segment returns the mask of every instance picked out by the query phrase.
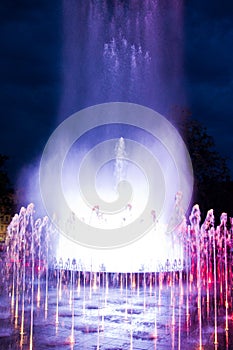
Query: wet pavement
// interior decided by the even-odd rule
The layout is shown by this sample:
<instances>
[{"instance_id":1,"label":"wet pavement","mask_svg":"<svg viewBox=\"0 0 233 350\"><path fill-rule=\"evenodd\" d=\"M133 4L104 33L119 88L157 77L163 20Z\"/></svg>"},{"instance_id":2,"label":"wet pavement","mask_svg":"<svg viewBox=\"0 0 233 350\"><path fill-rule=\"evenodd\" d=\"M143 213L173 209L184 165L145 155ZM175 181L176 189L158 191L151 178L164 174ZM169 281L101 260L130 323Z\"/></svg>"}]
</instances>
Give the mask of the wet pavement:
<instances>
[{"instance_id":1,"label":"wet pavement","mask_svg":"<svg viewBox=\"0 0 233 350\"><path fill-rule=\"evenodd\" d=\"M35 283L34 290L28 287L23 295L22 290L12 298L12 292L2 290L0 298L0 349L8 350L31 349L39 350L53 349L114 350L120 350L191 349L233 349L232 331L233 321L229 316L229 331L225 332L225 309L218 308L217 328L218 346L214 344L215 337L214 333L215 329L213 303L207 305L205 296L202 297L201 322L198 317L197 302L197 294L194 288L187 296L184 284L157 286L149 286L137 288L105 288L99 287L95 288L66 284L57 286L50 284L47 296L44 282L39 286ZM48 306L46 312L46 297ZM33 298L34 304L30 303Z\"/></svg>"}]
</instances>

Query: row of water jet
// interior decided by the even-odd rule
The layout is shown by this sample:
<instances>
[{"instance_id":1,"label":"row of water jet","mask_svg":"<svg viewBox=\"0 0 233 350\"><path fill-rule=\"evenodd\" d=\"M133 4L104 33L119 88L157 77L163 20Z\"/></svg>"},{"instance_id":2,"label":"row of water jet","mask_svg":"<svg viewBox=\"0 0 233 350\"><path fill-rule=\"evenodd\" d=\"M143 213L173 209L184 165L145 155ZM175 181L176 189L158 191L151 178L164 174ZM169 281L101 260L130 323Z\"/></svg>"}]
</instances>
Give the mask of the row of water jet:
<instances>
[{"instance_id":1,"label":"row of water jet","mask_svg":"<svg viewBox=\"0 0 233 350\"><path fill-rule=\"evenodd\" d=\"M5 251L1 276L9 296L12 318L15 329L19 329L20 339L20 344L23 345L25 338L25 334L27 334L26 338L29 339L29 348L33 349L33 336L34 314L35 303L39 309L41 302L41 298L42 288L45 299L43 301L43 309L46 317L48 308L49 268L51 252L54 248L51 240L55 238L55 231L49 223L47 218L34 220L34 207L31 203L27 208L22 207L19 213L14 216L8 228L5 246Z\"/></svg>"},{"instance_id":2,"label":"row of water jet","mask_svg":"<svg viewBox=\"0 0 233 350\"><path fill-rule=\"evenodd\" d=\"M165 324L169 332L172 349L180 348L181 338L185 336L187 341L195 329L198 347L202 349L206 341L206 332L211 332L212 345L218 348L220 331L224 328L224 339L226 350L230 344L228 335L232 320L232 259L233 237L233 219L229 222L226 214L222 213L219 225L215 227L213 210L209 211L202 225L198 204L194 206L189 219L191 225L183 225L180 234L184 247L184 262L166 262L158 272L148 272L144 266L139 272L106 272L103 264L98 271L88 270L82 262L78 262L72 257L65 262L54 259L55 244L58 234L47 218L35 219L34 207L31 203L26 209L22 208L19 214L14 216L9 227L6 241L5 256L2 261L1 278L3 290L7 290L7 297L11 318L11 325L18 338L18 346L22 349L26 346L31 349L36 349L34 331L39 320L53 325L55 335L60 336L63 315L68 315L70 322L64 343L73 347L80 337L80 332L84 334L90 332L94 334L95 344L98 349L104 340L103 333L107 334L111 325L109 321L122 315L130 342L129 347L133 349L135 341L140 338L156 342L162 337L160 316L165 307L169 307Z\"/></svg>"}]
</instances>

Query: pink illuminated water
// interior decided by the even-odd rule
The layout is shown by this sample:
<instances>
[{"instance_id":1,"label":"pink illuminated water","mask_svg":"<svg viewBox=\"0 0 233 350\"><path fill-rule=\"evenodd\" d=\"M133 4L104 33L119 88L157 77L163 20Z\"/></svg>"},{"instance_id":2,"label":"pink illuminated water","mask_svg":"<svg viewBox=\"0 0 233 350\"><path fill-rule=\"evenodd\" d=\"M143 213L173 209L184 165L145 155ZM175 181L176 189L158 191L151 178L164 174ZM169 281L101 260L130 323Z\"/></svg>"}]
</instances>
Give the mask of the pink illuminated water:
<instances>
[{"instance_id":1,"label":"pink illuminated water","mask_svg":"<svg viewBox=\"0 0 233 350\"><path fill-rule=\"evenodd\" d=\"M215 229L213 211L208 216L200 227L200 213L197 205L191 210L189 231L183 232L183 240L185 255L185 264L183 268L178 265L161 267L159 272L140 271L136 272L106 272L100 267L98 271L93 271L71 257L68 261L54 261L53 256L54 238L56 242L56 233L47 219L35 222L33 206L31 205L25 210L21 210L20 215L15 216L9 228L5 256L1 259L0 325L0 344L6 349L45 349L52 346L64 349L72 349L78 346L84 349L102 348L113 349L153 349L160 346L165 348L180 349L231 349L231 336L233 327L232 298L232 227L227 228L227 216Z\"/></svg>"}]
</instances>

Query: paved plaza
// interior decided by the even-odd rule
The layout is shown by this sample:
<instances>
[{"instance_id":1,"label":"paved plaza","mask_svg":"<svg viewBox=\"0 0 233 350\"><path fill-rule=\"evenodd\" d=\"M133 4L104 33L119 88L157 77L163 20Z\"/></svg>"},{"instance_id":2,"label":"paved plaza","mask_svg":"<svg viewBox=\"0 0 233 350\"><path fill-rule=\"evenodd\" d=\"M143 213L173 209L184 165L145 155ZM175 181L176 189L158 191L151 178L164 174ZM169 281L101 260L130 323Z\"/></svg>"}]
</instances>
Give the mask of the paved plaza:
<instances>
[{"instance_id":1,"label":"paved plaza","mask_svg":"<svg viewBox=\"0 0 233 350\"><path fill-rule=\"evenodd\" d=\"M231 338L233 322L229 316L229 332L226 333L224 326L225 319L224 310L219 309L217 330L218 334L218 347L214 343L214 324L213 311L211 302L208 309L203 297L203 304L201 308L202 317L201 324L198 315L195 289L187 297L185 284L178 283L174 285L152 286L129 288L112 287L108 288L84 286L79 287L71 284L50 285L47 296L47 308L46 304L46 289L43 281L39 287L36 282L33 290L28 285L24 296L23 293L15 294L13 301L11 293L1 290L0 305L0 350L24 350L28 349L41 350L49 349L80 350L125 350L186 349L193 350L200 349L200 342L203 350L216 349L233 349L233 342ZM30 303L33 298L35 303ZM228 334L228 342L225 341ZM38 299L38 289L40 293Z\"/></svg>"}]
</instances>

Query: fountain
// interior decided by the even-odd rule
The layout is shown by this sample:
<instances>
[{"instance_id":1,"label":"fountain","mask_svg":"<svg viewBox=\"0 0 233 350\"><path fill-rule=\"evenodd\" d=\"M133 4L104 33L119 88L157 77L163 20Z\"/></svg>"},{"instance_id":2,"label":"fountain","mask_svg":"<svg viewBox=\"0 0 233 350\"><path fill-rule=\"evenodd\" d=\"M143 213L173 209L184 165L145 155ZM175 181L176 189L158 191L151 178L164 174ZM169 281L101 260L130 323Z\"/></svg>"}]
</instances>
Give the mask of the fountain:
<instances>
[{"instance_id":1,"label":"fountain","mask_svg":"<svg viewBox=\"0 0 233 350\"><path fill-rule=\"evenodd\" d=\"M43 220L35 219L34 205L30 204L27 208L22 208L19 214L14 216L9 226L4 257L1 261L1 272L0 317L1 321L0 344L5 349L45 349L49 348L70 349L80 348L85 349L153 349L157 347L177 349L230 349L232 345L229 335L232 330L232 234L233 230L232 219L229 227L227 215L223 212L219 226L215 227L213 209L208 212L204 222L200 227L200 212L198 204L194 206L189 217L190 225L183 226L182 241L184 249L184 266L179 262L169 262L159 270L149 271L142 267L140 271L130 272L111 272L106 270L103 264L97 271L72 257L65 261L54 257L55 243L59 234L46 216Z\"/></svg>"},{"instance_id":2,"label":"fountain","mask_svg":"<svg viewBox=\"0 0 233 350\"><path fill-rule=\"evenodd\" d=\"M199 205L194 205L190 214L188 225L183 206L183 197L191 192L176 191L173 205L167 205L172 210L169 216L165 200L161 209L157 206L154 210L147 201L149 191L144 187L137 201L137 191L143 181L151 175L145 165L143 169L146 177L141 176L133 162L139 167L141 157L132 157L133 143L127 138L113 139L111 154L102 160L97 175L96 188L105 199L98 204L90 203L83 213L72 211L72 222L81 218L80 223L102 230L109 229L109 216L114 229L120 230L131 226L132 222L143 217L143 211L139 210L134 213L134 207L139 207L143 203L149 213L149 229L146 234L136 238L136 242L126 242L125 246L106 249L85 246L68 238L62 229L68 226L58 225L57 215L36 219L35 207L32 203L15 215L8 228L4 257L1 261L0 328L0 344L10 350L59 348L60 349L107 349L111 350L130 349L154 349L158 347L177 349L221 349L220 344L229 349L232 345L229 335L232 329L232 242L233 220L229 228L226 212L221 215L219 226L215 227L214 211L210 209L202 225ZM105 204L106 198L114 201L114 195L118 190L118 184L125 180L136 186L129 201L122 201L120 209L111 212ZM73 183L66 176L66 163L63 169L63 190L67 201L72 209L77 197L75 190L69 192L69 186L73 187ZM42 157L41 172L42 190L45 192L43 168L45 158ZM102 181L97 180L99 173L108 189L105 193ZM156 166L153 170L153 179L158 179L158 175ZM51 159L46 151L46 165ZM177 162L178 173L183 163ZM131 106L134 115L138 107ZM156 153L161 165L163 159ZM85 167L79 169L79 173L85 172ZM165 226L164 217L170 224ZM110 189L108 177L113 185ZM166 131L172 126L166 124ZM81 184L85 187L85 183L82 178ZM161 124L162 119L156 115ZM160 244L164 238L165 244ZM156 250L156 244L161 251ZM143 248L145 253L139 251ZM125 108L125 104L119 106ZM74 197L69 195L75 193Z\"/></svg>"},{"instance_id":3,"label":"fountain","mask_svg":"<svg viewBox=\"0 0 233 350\"><path fill-rule=\"evenodd\" d=\"M229 336L233 326L232 293L232 247L233 219L229 226L227 214L222 212L219 226L215 227L214 210L209 210L202 225L200 209L197 204L193 206L188 221L186 215L192 191L192 171L187 150L177 131L164 117L149 109L138 105L123 103L109 103L84 110L70 117L57 128L48 141L41 159L40 180L42 200L48 215L37 219L33 203L15 214L8 228L4 255L1 260L0 279L0 346L7 350L42 349L52 348L67 349L106 349L110 350L167 348L180 349L228 349L233 345ZM84 143L83 135L89 137L94 126L96 141L89 147L81 147ZM105 140L106 129L101 129L105 124L113 130L117 127L112 138ZM92 116L101 115L101 123ZM122 136L116 137L119 133L119 121Z\"/></svg>"},{"instance_id":4,"label":"fountain","mask_svg":"<svg viewBox=\"0 0 233 350\"><path fill-rule=\"evenodd\" d=\"M214 212L210 209L202 226L199 205L193 206L188 222L186 217L192 192L192 172L186 148L174 127L162 116L143 105L163 111L182 100L182 63L178 53L181 46L182 1L170 1L165 12L164 1L104 1L83 1L79 8L74 1L64 2L64 92L60 108L60 118L89 105L93 106L69 117L54 131L45 148L41 162L40 181L43 203L48 216L37 218L34 205L30 204L14 216L8 230L4 255L0 256L0 348L8 350L78 349L87 350L231 349L233 344L230 336L233 324L232 296L232 250L233 220L222 214L219 226L215 226ZM165 41L172 50L162 49ZM120 100L128 103L105 103ZM112 229L115 233L109 240Z\"/></svg>"}]
</instances>

